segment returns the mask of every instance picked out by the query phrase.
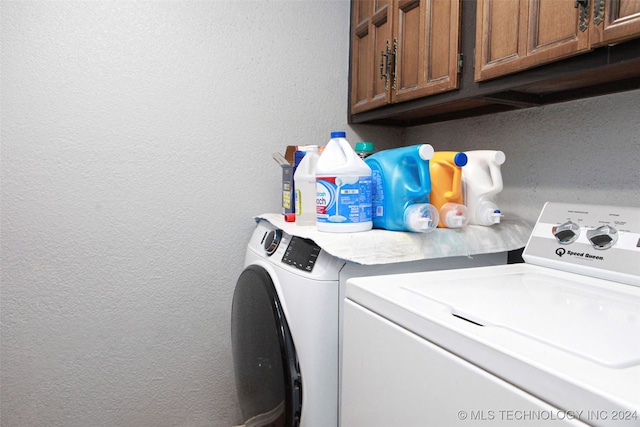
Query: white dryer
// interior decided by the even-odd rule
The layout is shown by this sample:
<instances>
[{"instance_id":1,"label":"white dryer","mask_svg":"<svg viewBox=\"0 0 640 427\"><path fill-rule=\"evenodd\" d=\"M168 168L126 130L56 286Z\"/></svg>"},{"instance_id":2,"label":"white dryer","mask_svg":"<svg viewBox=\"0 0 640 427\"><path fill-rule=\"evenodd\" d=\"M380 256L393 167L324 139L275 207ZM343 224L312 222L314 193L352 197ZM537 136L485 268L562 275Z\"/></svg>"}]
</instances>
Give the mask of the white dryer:
<instances>
[{"instance_id":1,"label":"white dryer","mask_svg":"<svg viewBox=\"0 0 640 427\"><path fill-rule=\"evenodd\" d=\"M246 426L279 426L326 427L337 426L339 421L339 387L340 345L343 299L346 280L351 277L505 264L507 260L507 251L473 256L464 256L377 265L365 265L346 261L331 255L310 239L287 233L283 229L295 230L295 225L280 223L274 226L270 221L260 220L250 239L247 249L244 269L237 282L232 305L232 343L236 384L240 406ZM340 239L367 238L381 233L368 233L341 234ZM382 242L388 242L382 233Z\"/></svg>"},{"instance_id":2,"label":"white dryer","mask_svg":"<svg viewBox=\"0 0 640 427\"><path fill-rule=\"evenodd\" d=\"M549 425L640 426L640 208L627 208L549 203L544 207L524 252L525 264L350 279L346 288L341 427L374 426L475 425Z\"/></svg>"}]
</instances>

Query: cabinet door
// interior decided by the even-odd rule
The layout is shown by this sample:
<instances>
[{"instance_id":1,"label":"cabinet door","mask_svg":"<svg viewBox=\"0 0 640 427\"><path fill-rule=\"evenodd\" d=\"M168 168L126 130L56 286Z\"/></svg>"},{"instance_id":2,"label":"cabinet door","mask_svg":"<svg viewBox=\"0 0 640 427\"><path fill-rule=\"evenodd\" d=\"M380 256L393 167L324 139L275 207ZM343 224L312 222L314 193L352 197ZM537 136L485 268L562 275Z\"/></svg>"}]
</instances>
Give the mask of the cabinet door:
<instances>
[{"instance_id":1,"label":"cabinet door","mask_svg":"<svg viewBox=\"0 0 640 427\"><path fill-rule=\"evenodd\" d=\"M624 41L630 39L640 37L640 0L595 0L593 7L594 14L593 15L594 23L592 39L592 44L595 46L611 43Z\"/></svg>"},{"instance_id":2,"label":"cabinet door","mask_svg":"<svg viewBox=\"0 0 640 427\"><path fill-rule=\"evenodd\" d=\"M387 72L385 66L385 57L387 50L387 45L392 39L392 0L354 0L352 4L352 28L351 41L352 45L351 82L351 112L356 113L375 108L390 102L389 79L384 77Z\"/></svg>"},{"instance_id":3,"label":"cabinet door","mask_svg":"<svg viewBox=\"0 0 640 427\"><path fill-rule=\"evenodd\" d=\"M413 99L457 88L458 84L458 65L460 22L460 0L399 0L394 3L394 21L395 35L394 42L396 51L394 69L392 76L392 101L397 102Z\"/></svg>"},{"instance_id":4,"label":"cabinet door","mask_svg":"<svg viewBox=\"0 0 640 427\"><path fill-rule=\"evenodd\" d=\"M476 54L475 81L482 81L585 52L589 50L589 31L581 30L579 24L579 9L575 7L574 0L478 0L477 7Z\"/></svg>"}]
</instances>

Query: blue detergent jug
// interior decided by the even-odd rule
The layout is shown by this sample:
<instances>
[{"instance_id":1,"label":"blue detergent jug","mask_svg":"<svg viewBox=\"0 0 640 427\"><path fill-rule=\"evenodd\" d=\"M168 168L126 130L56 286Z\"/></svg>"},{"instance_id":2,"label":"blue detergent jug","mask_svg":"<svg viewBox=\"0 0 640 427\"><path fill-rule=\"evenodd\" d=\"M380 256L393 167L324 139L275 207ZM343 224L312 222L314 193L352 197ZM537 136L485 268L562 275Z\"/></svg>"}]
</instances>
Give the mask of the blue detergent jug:
<instances>
[{"instance_id":1,"label":"blue detergent jug","mask_svg":"<svg viewBox=\"0 0 640 427\"><path fill-rule=\"evenodd\" d=\"M366 158L366 162L372 170L373 227L396 231L429 232L436 228L439 220L437 209L429 203L429 195L431 191L429 160L434 155L434 150L430 143L391 149L378 152Z\"/></svg>"}]
</instances>

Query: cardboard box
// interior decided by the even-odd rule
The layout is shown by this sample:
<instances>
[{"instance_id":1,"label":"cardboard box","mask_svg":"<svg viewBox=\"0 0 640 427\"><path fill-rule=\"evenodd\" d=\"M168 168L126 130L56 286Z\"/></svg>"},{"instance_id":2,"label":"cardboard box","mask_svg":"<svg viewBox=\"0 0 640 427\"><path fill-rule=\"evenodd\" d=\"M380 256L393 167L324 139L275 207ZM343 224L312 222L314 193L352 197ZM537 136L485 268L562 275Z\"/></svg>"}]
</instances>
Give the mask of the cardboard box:
<instances>
[{"instance_id":1,"label":"cardboard box","mask_svg":"<svg viewBox=\"0 0 640 427\"><path fill-rule=\"evenodd\" d=\"M295 195L294 176L296 168L304 156L305 152L303 151L299 151L298 148L304 149L304 146L300 146L289 145L286 148L284 157L281 153L272 153L272 158L282 167L282 214L295 213ZM319 147L319 153L321 153L324 147Z\"/></svg>"},{"instance_id":2,"label":"cardboard box","mask_svg":"<svg viewBox=\"0 0 640 427\"><path fill-rule=\"evenodd\" d=\"M295 146L287 146L284 156L279 153L272 153L272 157L280 166L282 170L282 214L295 213L295 194L294 181L295 165L295 154L297 147Z\"/></svg>"}]
</instances>

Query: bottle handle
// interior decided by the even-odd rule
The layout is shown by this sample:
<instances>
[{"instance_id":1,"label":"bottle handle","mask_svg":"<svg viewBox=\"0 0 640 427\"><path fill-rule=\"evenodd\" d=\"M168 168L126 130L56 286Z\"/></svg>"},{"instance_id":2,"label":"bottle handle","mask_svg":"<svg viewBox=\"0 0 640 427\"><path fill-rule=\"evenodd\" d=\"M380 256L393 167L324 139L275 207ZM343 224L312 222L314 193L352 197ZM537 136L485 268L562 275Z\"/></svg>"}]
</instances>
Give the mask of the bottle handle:
<instances>
[{"instance_id":1,"label":"bottle handle","mask_svg":"<svg viewBox=\"0 0 640 427\"><path fill-rule=\"evenodd\" d=\"M493 162L488 162L489 171L492 182L492 186L487 193L488 196L492 196L502 191L503 187L503 183L501 171L499 166Z\"/></svg>"},{"instance_id":2,"label":"bottle handle","mask_svg":"<svg viewBox=\"0 0 640 427\"><path fill-rule=\"evenodd\" d=\"M431 180L430 167L429 160L424 160L420 159L418 169L421 190L421 194L427 194L431 193Z\"/></svg>"},{"instance_id":3,"label":"bottle handle","mask_svg":"<svg viewBox=\"0 0 640 427\"><path fill-rule=\"evenodd\" d=\"M462 169L456 165L452 165L451 163L447 162L445 164L453 170L452 186L451 190L444 193L444 197L448 200L461 197L461 190L462 186L461 182L462 178Z\"/></svg>"}]
</instances>

